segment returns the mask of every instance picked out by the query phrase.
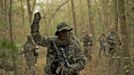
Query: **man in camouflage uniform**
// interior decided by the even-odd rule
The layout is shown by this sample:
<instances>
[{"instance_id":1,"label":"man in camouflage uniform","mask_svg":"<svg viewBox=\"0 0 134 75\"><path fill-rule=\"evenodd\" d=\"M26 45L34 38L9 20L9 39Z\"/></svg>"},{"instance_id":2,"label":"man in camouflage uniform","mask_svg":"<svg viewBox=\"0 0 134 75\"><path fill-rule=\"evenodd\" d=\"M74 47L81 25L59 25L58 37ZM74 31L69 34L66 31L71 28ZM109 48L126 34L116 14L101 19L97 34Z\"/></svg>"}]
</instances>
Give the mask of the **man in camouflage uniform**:
<instances>
[{"instance_id":1,"label":"man in camouflage uniform","mask_svg":"<svg viewBox=\"0 0 134 75\"><path fill-rule=\"evenodd\" d=\"M32 23L31 28L31 33L33 37L35 42L39 45L45 47L47 47L46 65L45 68L45 75L79 75L79 72L84 68L85 64L85 58L83 54L82 53L81 49L79 45L80 44L75 41L76 40L71 39L70 33L73 29L74 28L70 28L66 23L61 23L57 26L57 30L55 34L57 36L53 37L45 37L47 36L43 37L41 36L39 30L39 22L41 18L40 14L39 12L34 15L33 25ZM62 64L62 68L60 70L59 67L61 67ZM63 63L64 59L65 61L63 65ZM66 56L66 58L62 58L64 57Z\"/></svg>"},{"instance_id":2,"label":"man in camouflage uniform","mask_svg":"<svg viewBox=\"0 0 134 75\"><path fill-rule=\"evenodd\" d=\"M35 64L37 63L37 59L38 55L37 51L39 47L37 45L32 39L32 38L29 34L27 37L27 41L25 43L23 47L23 52L22 50L21 54L24 54L26 61L26 65L27 63L28 68L27 68L30 73L30 75L35 75Z\"/></svg>"},{"instance_id":3,"label":"man in camouflage uniform","mask_svg":"<svg viewBox=\"0 0 134 75\"><path fill-rule=\"evenodd\" d=\"M113 55L116 51L117 45L118 47L121 43L118 36L113 27L114 26L110 26L108 34L106 38L108 47L108 53Z\"/></svg>"},{"instance_id":4,"label":"man in camouflage uniform","mask_svg":"<svg viewBox=\"0 0 134 75\"><path fill-rule=\"evenodd\" d=\"M106 37L104 33L102 33L99 38L99 46L100 44L99 56L101 56L101 52L104 51L104 54L107 55L106 44Z\"/></svg>"},{"instance_id":5,"label":"man in camouflage uniform","mask_svg":"<svg viewBox=\"0 0 134 75\"><path fill-rule=\"evenodd\" d=\"M88 59L89 61L91 58L91 53L92 41L92 34L90 34L86 31L87 32L84 32L82 39L83 44L84 48L84 53L85 55Z\"/></svg>"}]
</instances>

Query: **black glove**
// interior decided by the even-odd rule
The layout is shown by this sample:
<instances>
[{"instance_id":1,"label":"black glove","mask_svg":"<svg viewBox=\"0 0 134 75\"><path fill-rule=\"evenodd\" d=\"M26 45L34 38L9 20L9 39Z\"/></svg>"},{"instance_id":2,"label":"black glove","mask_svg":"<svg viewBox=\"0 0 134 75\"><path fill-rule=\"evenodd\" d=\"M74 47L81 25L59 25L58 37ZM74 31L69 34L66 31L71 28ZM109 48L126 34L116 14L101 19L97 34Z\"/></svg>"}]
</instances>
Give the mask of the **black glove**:
<instances>
[{"instance_id":1,"label":"black glove","mask_svg":"<svg viewBox=\"0 0 134 75\"><path fill-rule=\"evenodd\" d=\"M41 18L41 14L38 12L34 14L34 17L33 22L31 26L31 33L38 32L39 32L39 23Z\"/></svg>"},{"instance_id":2,"label":"black glove","mask_svg":"<svg viewBox=\"0 0 134 75\"><path fill-rule=\"evenodd\" d=\"M39 23L39 22L41 18L41 14L38 12L34 14L33 24L34 23Z\"/></svg>"}]
</instances>

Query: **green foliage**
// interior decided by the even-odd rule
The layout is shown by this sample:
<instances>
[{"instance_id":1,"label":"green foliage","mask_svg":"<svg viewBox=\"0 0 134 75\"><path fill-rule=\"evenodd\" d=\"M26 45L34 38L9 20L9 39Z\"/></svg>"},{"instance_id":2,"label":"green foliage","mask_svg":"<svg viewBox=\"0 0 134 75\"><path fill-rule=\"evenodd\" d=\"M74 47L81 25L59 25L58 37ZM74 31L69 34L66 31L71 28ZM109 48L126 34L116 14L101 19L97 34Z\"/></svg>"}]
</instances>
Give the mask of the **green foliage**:
<instances>
[{"instance_id":1,"label":"green foliage","mask_svg":"<svg viewBox=\"0 0 134 75\"><path fill-rule=\"evenodd\" d=\"M4 38L0 39L0 58L1 60L0 61L5 63L8 64L12 64L16 61L17 57L19 51L17 45L15 43L11 44L10 41Z\"/></svg>"},{"instance_id":2,"label":"green foliage","mask_svg":"<svg viewBox=\"0 0 134 75\"><path fill-rule=\"evenodd\" d=\"M17 45L15 43L11 44L9 40L5 39L0 39L0 52L1 50L0 56L1 54L4 55L2 54L6 55L3 57L9 57L13 58L17 55L19 51L19 47L17 47Z\"/></svg>"},{"instance_id":3,"label":"green foliage","mask_svg":"<svg viewBox=\"0 0 134 75\"><path fill-rule=\"evenodd\" d=\"M16 48L15 44L11 44L10 41L9 41L6 39L0 39L0 49L17 49L17 46Z\"/></svg>"},{"instance_id":4,"label":"green foliage","mask_svg":"<svg viewBox=\"0 0 134 75\"><path fill-rule=\"evenodd\" d=\"M0 14L0 30L1 30L5 27L4 23L5 23Z\"/></svg>"}]
</instances>

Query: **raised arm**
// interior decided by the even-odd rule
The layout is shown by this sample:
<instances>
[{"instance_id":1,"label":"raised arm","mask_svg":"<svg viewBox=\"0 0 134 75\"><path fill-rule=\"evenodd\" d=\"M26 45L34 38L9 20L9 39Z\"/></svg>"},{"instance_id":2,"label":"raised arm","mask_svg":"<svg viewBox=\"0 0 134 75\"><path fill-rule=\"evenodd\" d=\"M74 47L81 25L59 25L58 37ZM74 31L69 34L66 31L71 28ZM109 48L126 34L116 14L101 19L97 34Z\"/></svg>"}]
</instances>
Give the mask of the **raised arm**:
<instances>
[{"instance_id":1,"label":"raised arm","mask_svg":"<svg viewBox=\"0 0 134 75\"><path fill-rule=\"evenodd\" d=\"M49 38L45 37L43 37L41 36L39 31L40 25L39 24L41 17L40 13L38 12L36 13L35 13L32 25L31 26L31 34L33 38L33 39L35 42L36 43L41 46L43 46L47 47L49 44L49 40L50 42Z\"/></svg>"}]
</instances>

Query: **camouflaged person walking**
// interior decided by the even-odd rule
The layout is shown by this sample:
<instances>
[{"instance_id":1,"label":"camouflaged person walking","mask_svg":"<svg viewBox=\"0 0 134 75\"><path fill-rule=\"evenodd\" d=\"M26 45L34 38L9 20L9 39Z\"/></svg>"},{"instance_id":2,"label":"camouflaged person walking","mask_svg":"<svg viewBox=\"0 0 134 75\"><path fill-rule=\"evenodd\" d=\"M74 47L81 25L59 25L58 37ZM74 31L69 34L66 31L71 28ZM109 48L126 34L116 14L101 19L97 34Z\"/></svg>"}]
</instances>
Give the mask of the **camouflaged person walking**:
<instances>
[{"instance_id":1,"label":"camouflaged person walking","mask_svg":"<svg viewBox=\"0 0 134 75\"><path fill-rule=\"evenodd\" d=\"M39 47L33 40L31 36L32 35L27 35L27 40L24 45L23 47L23 51L21 53L22 55L23 53L26 60L26 64L27 66L26 71L27 71L29 75L35 75L35 64L37 63L37 59L38 55L37 51L39 48Z\"/></svg>"},{"instance_id":2,"label":"camouflaged person walking","mask_svg":"<svg viewBox=\"0 0 134 75\"><path fill-rule=\"evenodd\" d=\"M48 36L43 37L40 35L39 28L39 22L41 18L40 14L39 12L34 15L34 17L33 22L31 26L31 31L32 37L33 37L35 42L39 45L45 47L47 47L46 64L44 69L45 71L45 75L79 75L79 72L83 69L84 69L86 61L86 60L81 50L80 45L77 40L76 42L73 37L73 39L70 38L72 38L70 34L70 33L73 29L74 28L70 28L66 23L60 23L57 27L57 31L55 32L55 36L53 37L46 37Z\"/></svg>"},{"instance_id":3,"label":"camouflaged person walking","mask_svg":"<svg viewBox=\"0 0 134 75\"><path fill-rule=\"evenodd\" d=\"M110 26L109 29L109 31L106 38L108 48L108 52L111 56L112 55L116 52L117 47L121 45L121 42L118 35L115 31L114 27L112 26Z\"/></svg>"},{"instance_id":4,"label":"camouflaged person walking","mask_svg":"<svg viewBox=\"0 0 134 75\"><path fill-rule=\"evenodd\" d=\"M106 47L107 43L106 42L106 35L103 33L101 33L98 40L99 40L99 47L100 45L99 54L99 58L101 56L102 52L103 50L104 52L105 53L103 54L108 55L108 53Z\"/></svg>"},{"instance_id":5,"label":"camouflaged person walking","mask_svg":"<svg viewBox=\"0 0 134 75\"><path fill-rule=\"evenodd\" d=\"M91 51L92 47L91 49L92 45L92 34L91 34L87 31L86 31L83 33L82 40L84 48L84 55L88 58L86 59L91 60L92 55L91 57Z\"/></svg>"}]
</instances>

